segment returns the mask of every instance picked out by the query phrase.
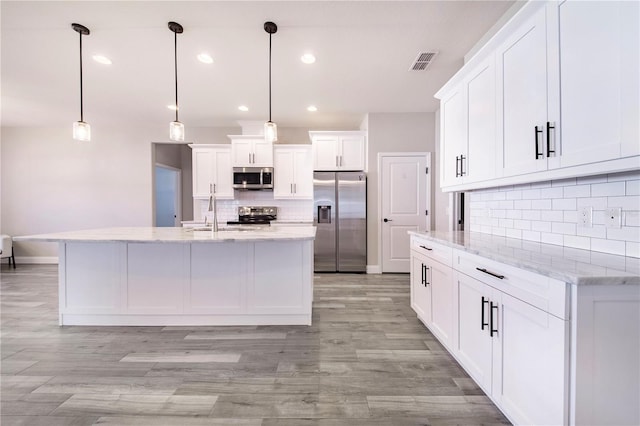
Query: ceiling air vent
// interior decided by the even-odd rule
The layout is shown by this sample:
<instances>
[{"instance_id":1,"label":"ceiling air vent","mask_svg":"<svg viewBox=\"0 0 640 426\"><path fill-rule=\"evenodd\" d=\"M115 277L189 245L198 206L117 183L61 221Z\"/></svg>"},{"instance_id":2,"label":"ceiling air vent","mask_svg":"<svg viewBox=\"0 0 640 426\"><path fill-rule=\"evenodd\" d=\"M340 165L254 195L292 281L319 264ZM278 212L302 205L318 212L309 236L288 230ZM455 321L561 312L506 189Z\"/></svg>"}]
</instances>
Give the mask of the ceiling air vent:
<instances>
[{"instance_id":1,"label":"ceiling air vent","mask_svg":"<svg viewBox=\"0 0 640 426\"><path fill-rule=\"evenodd\" d=\"M409 70L412 71L422 71L426 70L431 63L438 52L434 51L432 52L420 52L412 65Z\"/></svg>"}]
</instances>

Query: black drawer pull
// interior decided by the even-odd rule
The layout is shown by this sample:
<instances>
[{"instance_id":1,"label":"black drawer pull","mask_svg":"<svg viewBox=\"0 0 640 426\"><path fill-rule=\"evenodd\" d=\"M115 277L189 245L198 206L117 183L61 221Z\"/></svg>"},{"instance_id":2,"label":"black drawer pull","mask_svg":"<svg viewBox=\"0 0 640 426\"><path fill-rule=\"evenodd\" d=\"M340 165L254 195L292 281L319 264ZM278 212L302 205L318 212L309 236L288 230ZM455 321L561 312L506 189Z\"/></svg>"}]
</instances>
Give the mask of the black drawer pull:
<instances>
[{"instance_id":1,"label":"black drawer pull","mask_svg":"<svg viewBox=\"0 0 640 426\"><path fill-rule=\"evenodd\" d=\"M480 268L476 267L476 271L477 270L495 277L500 279L504 279L505 277L504 275L500 275L489 271L483 268Z\"/></svg>"},{"instance_id":2,"label":"black drawer pull","mask_svg":"<svg viewBox=\"0 0 640 426\"><path fill-rule=\"evenodd\" d=\"M493 302L490 302L490 327L489 332L490 330L490 336L493 337L495 332L495 334L499 333L497 328L494 329L494 319L493 312L494 308L498 313L498 304L494 304ZM498 322L496 318L496 325L497 323Z\"/></svg>"},{"instance_id":3,"label":"black drawer pull","mask_svg":"<svg viewBox=\"0 0 640 426\"><path fill-rule=\"evenodd\" d=\"M551 125L551 123L547 121L546 130L547 128L546 135L546 142L547 152L546 156L549 157L551 153L555 153L555 150L551 150L550 144L551 130L551 128L555 130L555 126Z\"/></svg>"},{"instance_id":4,"label":"black drawer pull","mask_svg":"<svg viewBox=\"0 0 640 426\"><path fill-rule=\"evenodd\" d=\"M429 251L430 251L434 250L425 246L421 245L420 247Z\"/></svg>"},{"instance_id":5,"label":"black drawer pull","mask_svg":"<svg viewBox=\"0 0 640 426\"><path fill-rule=\"evenodd\" d=\"M543 130L538 128L538 126L535 126L535 140L534 138L535 144L535 157L536 161L539 157L543 157L543 153L542 153L538 151L539 147L539 143L538 136L540 134L544 131Z\"/></svg>"},{"instance_id":6,"label":"black drawer pull","mask_svg":"<svg viewBox=\"0 0 640 426\"><path fill-rule=\"evenodd\" d=\"M487 304L489 303L489 299L487 299L483 296L481 299L481 330L484 330L485 326L488 326L489 324L485 322L485 304Z\"/></svg>"}]
</instances>

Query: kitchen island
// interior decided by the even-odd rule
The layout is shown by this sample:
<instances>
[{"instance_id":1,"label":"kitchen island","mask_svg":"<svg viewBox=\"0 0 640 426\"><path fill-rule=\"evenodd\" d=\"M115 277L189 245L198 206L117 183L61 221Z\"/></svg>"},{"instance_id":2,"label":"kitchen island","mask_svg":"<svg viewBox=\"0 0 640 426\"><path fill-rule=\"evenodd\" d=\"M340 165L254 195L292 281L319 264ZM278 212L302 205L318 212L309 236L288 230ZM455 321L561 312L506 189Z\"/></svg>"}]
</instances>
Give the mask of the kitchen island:
<instances>
[{"instance_id":1,"label":"kitchen island","mask_svg":"<svg viewBox=\"0 0 640 426\"><path fill-rule=\"evenodd\" d=\"M136 326L207 325L311 325L313 278L313 241L315 237L315 226L280 227L274 226L256 230L221 230L217 232L178 228L109 228L17 237L16 241L59 242L59 325L127 325Z\"/></svg>"}]
</instances>

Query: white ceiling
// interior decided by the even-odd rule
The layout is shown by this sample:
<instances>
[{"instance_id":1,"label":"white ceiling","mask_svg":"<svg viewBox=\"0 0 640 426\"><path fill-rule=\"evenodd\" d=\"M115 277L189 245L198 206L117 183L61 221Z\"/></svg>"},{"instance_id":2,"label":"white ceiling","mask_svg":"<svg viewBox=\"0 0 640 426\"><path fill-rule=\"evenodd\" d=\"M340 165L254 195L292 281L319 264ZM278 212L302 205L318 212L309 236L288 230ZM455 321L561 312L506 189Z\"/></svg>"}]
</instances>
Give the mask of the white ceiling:
<instances>
[{"instance_id":1,"label":"white ceiling","mask_svg":"<svg viewBox=\"0 0 640 426\"><path fill-rule=\"evenodd\" d=\"M93 125L130 125L132 121L153 125L168 125L175 114L165 106L174 103L173 34L166 25L169 20L182 24L185 32L178 36L178 64L180 119L186 126L233 126L239 120L265 120L268 116L268 36L262 24L270 19L279 26L273 37L273 120L283 127L357 126L367 112L430 112L438 107L433 95L462 65L463 57L511 5L513 1L120 1L109 2L89 1L1 1L1 52L2 126L62 126L79 120L79 89L78 34L70 28L73 21L87 26L92 34L83 37L84 63L84 119ZM440 52L426 72L407 71L419 52L434 49ZM317 56L316 64L306 66L298 58L308 50ZM98 52L113 59L110 66L100 65L90 58ZM203 50L213 55L214 63L206 66L195 58ZM311 103L319 109L313 114L305 110ZM251 110L243 113L236 108L243 103Z\"/></svg>"}]
</instances>

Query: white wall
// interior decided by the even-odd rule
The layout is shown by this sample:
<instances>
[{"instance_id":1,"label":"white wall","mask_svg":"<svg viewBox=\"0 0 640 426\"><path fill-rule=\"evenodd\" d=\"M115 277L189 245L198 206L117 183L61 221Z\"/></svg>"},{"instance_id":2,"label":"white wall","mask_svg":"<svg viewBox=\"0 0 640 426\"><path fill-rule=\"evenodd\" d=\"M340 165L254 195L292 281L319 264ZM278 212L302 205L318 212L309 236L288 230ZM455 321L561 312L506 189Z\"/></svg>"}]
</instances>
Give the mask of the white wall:
<instances>
[{"instance_id":1,"label":"white wall","mask_svg":"<svg viewBox=\"0 0 640 426\"><path fill-rule=\"evenodd\" d=\"M471 191L471 231L479 232L582 249L635 257L640 257L640 171L574 178ZM606 228L605 223L605 208L620 207L622 211L621 228ZM582 207L593 207L593 227L582 227L578 221L578 213Z\"/></svg>"},{"instance_id":2,"label":"white wall","mask_svg":"<svg viewBox=\"0 0 640 426\"><path fill-rule=\"evenodd\" d=\"M380 249L378 243L378 231L379 225L378 208L379 198L377 157L379 152L435 152L435 114L431 113L370 113L363 123L363 130L368 130L368 142L367 199L367 265L371 267L379 267ZM437 208L432 197L432 211ZM431 226L434 226L434 215L431 214Z\"/></svg>"}]
</instances>

